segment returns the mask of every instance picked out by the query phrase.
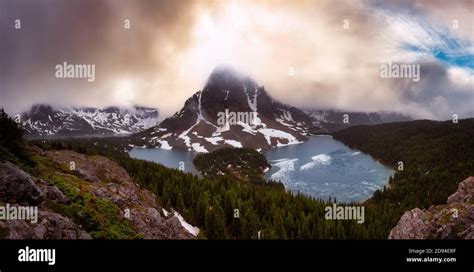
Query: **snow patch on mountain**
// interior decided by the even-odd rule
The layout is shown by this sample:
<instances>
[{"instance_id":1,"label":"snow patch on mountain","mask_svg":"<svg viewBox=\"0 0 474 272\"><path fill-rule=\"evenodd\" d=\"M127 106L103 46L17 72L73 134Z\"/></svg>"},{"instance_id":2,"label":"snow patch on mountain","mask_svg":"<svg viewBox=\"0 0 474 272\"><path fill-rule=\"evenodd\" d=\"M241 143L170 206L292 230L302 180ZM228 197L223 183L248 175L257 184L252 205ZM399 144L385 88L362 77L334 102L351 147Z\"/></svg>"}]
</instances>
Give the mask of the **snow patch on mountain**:
<instances>
[{"instance_id":1,"label":"snow patch on mountain","mask_svg":"<svg viewBox=\"0 0 474 272\"><path fill-rule=\"evenodd\" d=\"M171 150L172 148L166 140L157 140L158 143L160 143L160 148L162 149Z\"/></svg>"},{"instance_id":2,"label":"snow patch on mountain","mask_svg":"<svg viewBox=\"0 0 474 272\"><path fill-rule=\"evenodd\" d=\"M247 88L244 84L244 91L247 96L247 100L249 108L254 112L257 112L257 94L258 90L259 89L255 88L251 98L248 92L247 93Z\"/></svg>"},{"instance_id":3,"label":"snow patch on mountain","mask_svg":"<svg viewBox=\"0 0 474 272\"><path fill-rule=\"evenodd\" d=\"M190 224L187 222L185 220L181 214L176 211L173 211L173 215L178 219L182 227L184 227L188 232L194 236L196 236L199 234L200 230L198 227L195 227Z\"/></svg>"},{"instance_id":4,"label":"snow patch on mountain","mask_svg":"<svg viewBox=\"0 0 474 272\"><path fill-rule=\"evenodd\" d=\"M218 142L223 141L223 137L208 137L204 138L204 139L214 145L218 145Z\"/></svg>"},{"instance_id":5,"label":"snow patch on mountain","mask_svg":"<svg viewBox=\"0 0 474 272\"><path fill-rule=\"evenodd\" d=\"M202 147L200 143L193 143L192 146L193 150L197 152L203 153L207 153L209 152L203 145Z\"/></svg>"},{"instance_id":6,"label":"snow patch on mountain","mask_svg":"<svg viewBox=\"0 0 474 272\"><path fill-rule=\"evenodd\" d=\"M159 127L167 130L167 140L170 146L187 150L202 152L215 150L221 146L248 147L256 149L267 149L274 147L301 143L305 140L312 122L306 114L297 108L285 105L274 100L268 95L263 86L259 86L255 81L230 69L224 68L216 68L210 76L204 88L186 100L182 109L171 117L163 121ZM133 139L145 139L137 141L137 145L153 146L157 143L152 142L152 137L162 135L161 140L166 133L154 131L141 133ZM238 119L234 122L231 118L224 124L218 123L220 113L229 111L247 116L251 114L252 119L246 121Z\"/></svg>"},{"instance_id":7,"label":"snow patch on mountain","mask_svg":"<svg viewBox=\"0 0 474 272\"><path fill-rule=\"evenodd\" d=\"M233 140L225 140L225 143L237 148L242 148L243 146L240 142Z\"/></svg>"},{"instance_id":8,"label":"snow patch on mountain","mask_svg":"<svg viewBox=\"0 0 474 272\"><path fill-rule=\"evenodd\" d=\"M29 112L23 113L21 117L22 123L26 136L81 136L106 135L129 134L142 131L157 125L161 120L157 109L148 108L136 106L130 109L126 108L110 107L101 109L88 107L78 108L67 108L55 109L48 105L34 105Z\"/></svg>"},{"instance_id":9,"label":"snow patch on mountain","mask_svg":"<svg viewBox=\"0 0 474 272\"><path fill-rule=\"evenodd\" d=\"M301 142L297 140L294 136L288 133L284 132L280 130L263 128L262 129L258 129L258 132L264 135L265 139L266 139L268 144L271 145L271 138L274 138L285 139L289 142L285 145L298 144L303 142L301 140Z\"/></svg>"}]
</instances>

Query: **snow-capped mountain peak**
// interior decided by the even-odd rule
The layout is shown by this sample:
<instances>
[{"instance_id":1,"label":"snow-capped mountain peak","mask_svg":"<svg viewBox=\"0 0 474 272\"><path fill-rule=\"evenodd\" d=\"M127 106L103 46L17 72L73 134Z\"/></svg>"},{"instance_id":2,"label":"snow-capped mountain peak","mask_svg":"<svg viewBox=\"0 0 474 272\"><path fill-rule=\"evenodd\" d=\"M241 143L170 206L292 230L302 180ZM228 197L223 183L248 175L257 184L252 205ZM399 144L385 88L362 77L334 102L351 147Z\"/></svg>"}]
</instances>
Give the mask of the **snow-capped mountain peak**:
<instances>
[{"instance_id":1,"label":"snow-capped mountain peak","mask_svg":"<svg viewBox=\"0 0 474 272\"><path fill-rule=\"evenodd\" d=\"M251 147L257 149L266 149L276 146L281 146L300 143L305 140L312 121L305 113L295 108L275 101L268 95L263 86L259 86L256 81L235 71L231 68L225 67L218 67L210 75L207 82L202 90L197 92L186 101L182 109L170 118L164 120L159 126L138 134L132 140L133 144L139 146L159 147L168 149L175 148L199 152L208 152L224 146L243 147Z\"/></svg>"},{"instance_id":2,"label":"snow-capped mountain peak","mask_svg":"<svg viewBox=\"0 0 474 272\"><path fill-rule=\"evenodd\" d=\"M51 105L34 105L29 112L23 113L21 120L26 136L32 137L55 136L83 136L106 135L115 135L135 133L145 130L158 124L160 120L158 109L136 106L130 109L115 107L108 107L103 109L90 107L78 107L54 109Z\"/></svg>"}]
</instances>

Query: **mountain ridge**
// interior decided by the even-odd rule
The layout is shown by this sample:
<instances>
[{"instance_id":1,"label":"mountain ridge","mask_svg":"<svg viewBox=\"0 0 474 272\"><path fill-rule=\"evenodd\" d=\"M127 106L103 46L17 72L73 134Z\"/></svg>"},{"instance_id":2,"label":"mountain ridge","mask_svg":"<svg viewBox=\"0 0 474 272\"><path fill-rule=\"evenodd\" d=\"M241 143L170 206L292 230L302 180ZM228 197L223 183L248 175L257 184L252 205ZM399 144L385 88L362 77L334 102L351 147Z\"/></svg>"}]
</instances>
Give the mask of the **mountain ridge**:
<instances>
[{"instance_id":1,"label":"mountain ridge","mask_svg":"<svg viewBox=\"0 0 474 272\"><path fill-rule=\"evenodd\" d=\"M117 136L131 135L129 141L130 147L155 147L200 152L210 152L222 147L249 147L260 151L275 147L297 144L304 142L310 134L330 134L348 127L358 125L372 125L390 122L409 121L410 117L395 112L355 112L332 109L300 108L283 103L272 97L263 85L259 85L255 80L229 66L217 66L211 73L203 87L187 99L182 108L173 115L163 120L158 109L139 106L128 108L112 106L102 108L84 107L55 108L46 104L33 105L30 110L22 114L20 119L27 138L43 138Z\"/></svg>"},{"instance_id":2,"label":"mountain ridge","mask_svg":"<svg viewBox=\"0 0 474 272\"><path fill-rule=\"evenodd\" d=\"M313 124L316 126L320 126L325 129L330 133L349 127L359 125L374 125L386 123L401 122L411 121L413 120L410 116L395 112L388 111L366 112L349 111L330 109L325 109L307 108L302 110L313 119Z\"/></svg>"},{"instance_id":3,"label":"mountain ridge","mask_svg":"<svg viewBox=\"0 0 474 272\"><path fill-rule=\"evenodd\" d=\"M198 91L185 101L183 108L159 124L159 125L144 132L136 134L132 141L135 146L158 147L169 149L175 148L199 152L209 152L221 147L248 147L256 149L266 149L277 146L281 146L302 143L312 131L312 120L302 111L296 108L277 101L268 94L263 86L258 85L256 81L247 76L243 76L231 68L217 67L210 75L203 89ZM222 118L225 114L225 123L220 122Z\"/></svg>"},{"instance_id":4,"label":"mountain ridge","mask_svg":"<svg viewBox=\"0 0 474 272\"><path fill-rule=\"evenodd\" d=\"M173 115L165 119L158 125L132 136L131 145L138 147L157 147L165 149L176 149L199 152L210 152L223 147L246 147L260 150L302 143L306 140L308 135L317 134L328 134L353 125L370 124L378 124L387 121L406 121L411 119L401 114L388 112L384 113L347 112L334 110L300 109L294 106L285 104L275 99L268 93L263 85L259 85L254 79L237 71L231 67L225 66L218 66L213 70L203 88L195 93L186 100L182 108ZM250 116L241 121L238 116Z\"/></svg>"}]
</instances>

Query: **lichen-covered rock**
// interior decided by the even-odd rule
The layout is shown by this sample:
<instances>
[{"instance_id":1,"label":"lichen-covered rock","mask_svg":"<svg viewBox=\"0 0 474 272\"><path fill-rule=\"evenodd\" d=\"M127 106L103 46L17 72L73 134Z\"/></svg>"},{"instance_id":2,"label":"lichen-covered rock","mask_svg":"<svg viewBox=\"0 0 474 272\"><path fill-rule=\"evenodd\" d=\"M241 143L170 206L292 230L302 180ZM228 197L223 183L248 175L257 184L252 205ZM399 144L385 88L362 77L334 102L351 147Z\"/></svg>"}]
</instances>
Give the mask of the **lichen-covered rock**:
<instances>
[{"instance_id":1,"label":"lichen-covered rock","mask_svg":"<svg viewBox=\"0 0 474 272\"><path fill-rule=\"evenodd\" d=\"M11 220L0 220L0 227L3 233L2 238L7 239L91 239L90 235L66 217L54 212L50 211L43 207L43 203L47 201L61 203L66 203L70 201L55 185L48 181L33 177L11 162L0 162L0 202L5 203L15 206L36 206L38 213L38 222L32 224L30 221L17 219Z\"/></svg>"},{"instance_id":2,"label":"lichen-covered rock","mask_svg":"<svg viewBox=\"0 0 474 272\"><path fill-rule=\"evenodd\" d=\"M422 218L424 218L425 214L423 211L416 207L415 209L405 212L402 216L396 228L392 229L390 233L389 239L424 239L428 228L424 222Z\"/></svg>"},{"instance_id":3,"label":"lichen-covered rock","mask_svg":"<svg viewBox=\"0 0 474 272\"><path fill-rule=\"evenodd\" d=\"M415 209L405 212L395 227L391 231L388 238L391 239L474 239L474 203L473 199L474 191L474 177L470 177L460 183L456 192L448 197L447 204L445 205L432 206L425 210Z\"/></svg>"},{"instance_id":4,"label":"lichen-covered rock","mask_svg":"<svg viewBox=\"0 0 474 272\"><path fill-rule=\"evenodd\" d=\"M75 224L68 218L57 213L45 210L39 210L38 223L33 223L23 220L10 220L0 221L0 228L7 230L7 234L3 239L92 239L88 233L79 226Z\"/></svg>"},{"instance_id":5,"label":"lichen-covered rock","mask_svg":"<svg viewBox=\"0 0 474 272\"><path fill-rule=\"evenodd\" d=\"M47 157L69 169L73 161L75 170L80 176L86 180L93 182L112 182L116 183L131 182L131 179L127 171L114 162L102 156L88 156L73 151L66 150L62 151L47 151L46 153Z\"/></svg>"},{"instance_id":6,"label":"lichen-covered rock","mask_svg":"<svg viewBox=\"0 0 474 272\"><path fill-rule=\"evenodd\" d=\"M138 233L142 234L145 239L186 239L195 238L181 224L179 220L175 217L167 218L160 214L161 208L154 194L136 184L125 170L116 163L102 156L87 156L71 151L47 151L47 157L60 164L67 167L71 161L75 162L76 172L83 178L93 182L87 184L87 190L93 195L101 199L107 200L119 207L121 214L121 218L130 222Z\"/></svg>"},{"instance_id":7,"label":"lichen-covered rock","mask_svg":"<svg viewBox=\"0 0 474 272\"><path fill-rule=\"evenodd\" d=\"M35 179L12 163L8 162L0 162L0 201L4 202L34 205L42 202L45 194L37 184Z\"/></svg>"},{"instance_id":8,"label":"lichen-covered rock","mask_svg":"<svg viewBox=\"0 0 474 272\"><path fill-rule=\"evenodd\" d=\"M474 192L474 177L469 177L469 178L460 183L456 192L450 196L448 198L447 203L450 204L457 203L455 202L464 203L468 202L473 198Z\"/></svg>"},{"instance_id":9,"label":"lichen-covered rock","mask_svg":"<svg viewBox=\"0 0 474 272\"><path fill-rule=\"evenodd\" d=\"M39 205L46 199L62 203L67 203L69 200L55 185L48 181L33 177L29 174L22 170L17 166L9 162L5 161L0 163L0 201L8 203L15 203L27 205Z\"/></svg>"},{"instance_id":10,"label":"lichen-covered rock","mask_svg":"<svg viewBox=\"0 0 474 272\"><path fill-rule=\"evenodd\" d=\"M162 209L153 193L136 184L125 170L116 163L102 156L88 156L71 151L44 151L40 149L33 151L39 153L49 163L57 164L54 168L49 169L44 179L34 177L22 170L17 166L9 162L0 162L0 204L22 205L37 206L39 214L37 223L32 223L26 220L0 220L0 239L91 239L91 235L80 226L67 216L75 216L64 212L59 207L65 207L72 203L68 196L75 201L84 194L104 201L107 210L95 211L99 213L113 212L112 216L116 216L141 237L148 239L189 239L196 238L182 225L181 220L173 216L168 217L161 214ZM75 163L75 170L71 172L69 168L71 160ZM80 219L82 215L80 211L76 214ZM98 202L94 199L93 204ZM51 181L47 180L52 176Z\"/></svg>"},{"instance_id":11,"label":"lichen-covered rock","mask_svg":"<svg viewBox=\"0 0 474 272\"><path fill-rule=\"evenodd\" d=\"M44 195L44 200L54 201L55 202L63 204L69 203L69 201L68 197L64 195L64 194L58 187L51 183L51 182L40 179L36 179L36 183L41 190L43 191Z\"/></svg>"}]
</instances>

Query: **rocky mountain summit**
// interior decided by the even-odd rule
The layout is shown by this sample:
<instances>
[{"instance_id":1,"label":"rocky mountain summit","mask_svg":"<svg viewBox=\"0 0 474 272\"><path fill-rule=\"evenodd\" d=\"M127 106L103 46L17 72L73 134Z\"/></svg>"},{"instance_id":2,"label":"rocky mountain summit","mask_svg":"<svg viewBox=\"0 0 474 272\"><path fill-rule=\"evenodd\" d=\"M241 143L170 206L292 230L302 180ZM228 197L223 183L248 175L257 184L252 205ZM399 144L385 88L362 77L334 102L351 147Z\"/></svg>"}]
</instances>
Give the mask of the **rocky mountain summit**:
<instances>
[{"instance_id":1,"label":"rocky mountain summit","mask_svg":"<svg viewBox=\"0 0 474 272\"><path fill-rule=\"evenodd\" d=\"M163 120L159 125L134 135L131 139L131 145L141 147L157 147L165 149L176 149L207 153L220 148L231 147L245 147L260 150L302 143L310 134L327 134L353 125L374 124L404 120L408 118L394 113L376 113L348 112L329 110L308 109L302 110L296 107L285 104L272 97L263 85L259 85L254 79L237 71L233 67L223 66L218 66L212 72L203 88L187 99L182 108L172 116Z\"/></svg>"},{"instance_id":2,"label":"rocky mountain summit","mask_svg":"<svg viewBox=\"0 0 474 272\"><path fill-rule=\"evenodd\" d=\"M312 119L302 111L294 107L278 102L269 95L265 88L249 77L241 74L230 67L217 67L210 75L204 87L187 100L181 110L155 127L136 135L132 141L134 145L170 149L174 148L200 152L209 152L222 147L247 147L257 149L267 149L271 147L282 146L301 143L312 130Z\"/></svg>"},{"instance_id":3,"label":"rocky mountain summit","mask_svg":"<svg viewBox=\"0 0 474 272\"><path fill-rule=\"evenodd\" d=\"M434 205L424 210L417 208L411 210L404 213L395 227L391 231L389 235L389 239L474 239L474 177L471 176L459 184L457 191L448 198L446 205Z\"/></svg>"}]
</instances>

